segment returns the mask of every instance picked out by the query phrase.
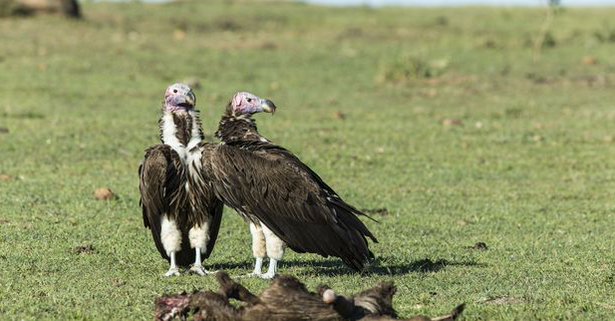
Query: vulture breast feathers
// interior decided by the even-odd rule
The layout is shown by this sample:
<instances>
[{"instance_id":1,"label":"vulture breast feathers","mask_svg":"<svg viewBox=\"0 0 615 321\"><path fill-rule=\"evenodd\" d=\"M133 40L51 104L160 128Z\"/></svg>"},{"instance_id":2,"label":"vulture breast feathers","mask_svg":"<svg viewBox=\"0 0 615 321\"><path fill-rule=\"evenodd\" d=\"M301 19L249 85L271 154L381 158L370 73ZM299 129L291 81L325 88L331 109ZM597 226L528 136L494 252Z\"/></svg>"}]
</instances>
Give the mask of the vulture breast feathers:
<instances>
[{"instance_id":1,"label":"vulture breast feathers","mask_svg":"<svg viewBox=\"0 0 615 321\"><path fill-rule=\"evenodd\" d=\"M239 139L217 146L204 163L208 163L214 176L216 193L228 205L250 217L254 217L263 223L296 252L307 252L316 253L326 257L331 255L341 258L348 266L360 271L373 255L368 248L367 237L376 242L378 241L356 215L365 215L344 201L313 171L289 151L265 140L243 140Z\"/></svg>"}]
</instances>

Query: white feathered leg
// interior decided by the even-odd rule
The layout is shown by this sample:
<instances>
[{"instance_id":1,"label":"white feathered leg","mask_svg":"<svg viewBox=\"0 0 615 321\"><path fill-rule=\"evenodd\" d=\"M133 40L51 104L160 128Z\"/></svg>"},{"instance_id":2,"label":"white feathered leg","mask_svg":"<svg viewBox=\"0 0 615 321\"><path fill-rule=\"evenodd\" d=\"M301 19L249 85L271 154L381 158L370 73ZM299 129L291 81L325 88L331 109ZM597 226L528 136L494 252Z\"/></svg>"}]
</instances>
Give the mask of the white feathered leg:
<instances>
[{"instance_id":1,"label":"white feathered leg","mask_svg":"<svg viewBox=\"0 0 615 321\"><path fill-rule=\"evenodd\" d=\"M194 263L189 271L200 275L212 274L216 272L211 272L205 269L202 263L202 255L206 250L207 243L209 239L208 230L209 226L206 222L203 226L195 226L190 229L189 234L189 238L191 247L195 249L196 254Z\"/></svg>"},{"instance_id":2,"label":"white feathered leg","mask_svg":"<svg viewBox=\"0 0 615 321\"><path fill-rule=\"evenodd\" d=\"M257 225L251 222L250 223L250 230L252 237L252 245L253 255L255 259L255 264L254 269L250 276L262 276L262 269L263 259L266 254L266 248L265 235L263 234L263 230L260 225L261 224Z\"/></svg>"},{"instance_id":3,"label":"white feathered leg","mask_svg":"<svg viewBox=\"0 0 615 321\"><path fill-rule=\"evenodd\" d=\"M165 214L161 220L161 241L165 250L167 254L170 258L170 266L169 270L165 274L165 276L176 276L180 275L179 270L176 264L176 260L175 256L176 252L180 251L181 247L181 233L174 221L169 219Z\"/></svg>"},{"instance_id":4,"label":"white feathered leg","mask_svg":"<svg viewBox=\"0 0 615 321\"><path fill-rule=\"evenodd\" d=\"M261 275L261 278L268 279L272 279L277 274L278 270L278 262L282 259L286 245L281 239L274 234L271 230L261 223L261 228L262 228L266 243L266 251L269 258L269 264L268 271L264 274Z\"/></svg>"}]
</instances>

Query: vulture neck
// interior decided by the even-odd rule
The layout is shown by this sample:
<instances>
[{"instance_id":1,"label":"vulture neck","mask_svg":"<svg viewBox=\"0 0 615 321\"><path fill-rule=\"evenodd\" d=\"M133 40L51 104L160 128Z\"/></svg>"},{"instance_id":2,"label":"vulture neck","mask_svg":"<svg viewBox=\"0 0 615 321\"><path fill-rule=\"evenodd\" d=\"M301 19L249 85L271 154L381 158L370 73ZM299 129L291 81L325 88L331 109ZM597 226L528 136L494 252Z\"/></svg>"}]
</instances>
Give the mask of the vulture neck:
<instances>
[{"instance_id":1,"label":"vulture neck","mask_svg":"<svg viewBox=\"0 0 615 321\"><path fill-rule=\"evenodd\" d=\"M162 143L170 146L184 159L188 152L199 144L204 139L204 135L201 126L201 122L197 110L188 110L190 111L174 112L170 112L164 111L162 116L159 121L160 127L160 137Z\"/></svg>"},{"instance_id":2,"label":"vulture neck","mask_svg":"<svg viewBox=\"0 0 615 321\"><path fill-rule=\"evenodd\" d=\"M220 121L216 135L223 143L244 142L254 142L252 141L269 142L266 138L262 137L258 132L255 120L251 118L251 115L242 115L236 116L227 111Z\"/></svg>"}]
</instances>

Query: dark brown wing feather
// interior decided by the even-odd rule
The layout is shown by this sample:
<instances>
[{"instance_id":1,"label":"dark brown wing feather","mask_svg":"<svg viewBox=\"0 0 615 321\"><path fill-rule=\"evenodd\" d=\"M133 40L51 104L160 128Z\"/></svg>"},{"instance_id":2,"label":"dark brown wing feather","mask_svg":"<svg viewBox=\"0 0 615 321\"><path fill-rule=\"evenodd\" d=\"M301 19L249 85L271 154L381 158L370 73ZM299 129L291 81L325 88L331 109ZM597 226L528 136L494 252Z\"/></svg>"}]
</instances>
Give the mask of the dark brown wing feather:
<instances>
[{"instance_id":1,"label":"dark brown wing feather","mask_svg":"<svg viewBox=\"0 0 615 321\"><path fill-rule=\"evenodd\" d=\"M188 195L192 208L192 214L188 216L188 226L200 225L207 222L209 227L208 232L209 238L204 256L207 259L213 250L218 235L221 222L224 204L215 196L215 192L211 182L211 178L202 175L196 176L188 175L188 179L193 192ZM203 168L201 164L194 162L190 164L195 172L202 172ZM204 148L202 146L199 151L203 153ZM202 168L197 168L198 165Z\"/></svg>"},{"instance_id":2,"label":"dark brown wing feather","mask_svg":"<svg viewBox=\"0 0 615 321\"><path fill-rule=\"evenodd\" d=\"M170 146L160 144L146 150L145 158L139 169L141 198L140 202L143 214L144 225L152 230L153 239L159 252L164 259L170 260L160 240L161 217L164 213L177 222L182 234L182 244L181 251L176 254L176 263L181 266L187 266L195 262L195 251L189 247L189 229L196 224L201 225L207 221L209 225L209 238L203 258L209 258L217 239L223 211L223 203L216 198L213 188L209 182L200 180L196 181L190 176L186 175L186 170L182 164L179 156ZM191 193L187 193L184 187L187 181L193 189Z\"/></svg>"},{"instance_id":3,"label":"dark brown wing feather","mask_svg":"<svg viewBox=\"0 0 615 321\"><path fill-rule=\"evenodd\" d=\"M218 235L222 217L223 212L224 204L216 198L216 202L214 206L210 209L209 214L214 216L210 216L209 228L208 232L209 234L209 238L204 256L205 258L209 258L213 250Z\"/></svg>"},{"instance_id":4,"label":"dark brown wing feather","mask_svg":"<svg viewBox=\"0 0 615 321\"><path fill-rule=\"evenodd\" d=\"M188 236L187 215L189 205L184 187L186 179L179 155L169 146L160 144L146 150L145 158L139 170L140 178L141 205L143 214L144 225L150 228L156 247L163 258L169 261L170 259L167 254L160 239L161 217L165 214L175 221L182 234L182 248L176 255L176 263L181 266L187 266L195 261L195 252L190 249Z\"/></svg>"},{"instance_id":5,"label":"dark brown wing feather","mask_svg":"<svg viewBox=\"0 0 615 321\"><path fill-rule=\"evenodd\" d=\"M219 145L210 159L212 173L215 178L216 193L228 205L241 212L255 216L295 251L316 253L326 257L332 255L340 258L349 266L358 270L373 256L368 248L367 237L377 243L377 240L357 216L364 214L345 202L315 173L290 152L278 146L265 142L257 142L253 141Z\"/></svg>"},{"instance_id":6,"label":"dark brown wing feather","mask_svg":"<svg viewBox=\"0 0 615 321\"><path fill-rule=\"evenodd\" d=\"M264 290L258 297L260 304L256 304L245 308L244 320L297 321L307 321L311 320L326 321L340 321L344 320L335 310L323 302L321 298L308 291L303 283L293 277L287 276L278 276L272 283L270 287Z\"/></svg>"},{"instance_id":7,"label":"dark brown wing feather","mask_svg":"<svg viewBox=\"0 0 615 321\"><path fill-rule=\"evenodd\" d=\"M142 209L144 225L151 229L153 238L156 246L162 257L169 260L160 238L161 226L161 216L167 215L175 220L182 217L178 213L183 210L182 205L182 196L180 192L180 187L184 176L180 158L168 145L156 145L146 150L144 160L139 169L141 198L140 203Z\"/></svg>"}]
</instances>

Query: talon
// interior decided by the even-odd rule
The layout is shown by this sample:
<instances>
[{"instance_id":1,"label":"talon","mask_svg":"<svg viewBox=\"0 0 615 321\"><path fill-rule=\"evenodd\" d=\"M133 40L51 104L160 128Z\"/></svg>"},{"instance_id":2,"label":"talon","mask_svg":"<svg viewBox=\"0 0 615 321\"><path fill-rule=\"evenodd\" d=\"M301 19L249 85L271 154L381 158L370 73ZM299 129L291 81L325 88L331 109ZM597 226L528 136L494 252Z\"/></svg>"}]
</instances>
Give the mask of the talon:
<instances>
[{"instance_id":1,"label":"talon","mask_svg":"<svg viewBox=\"0 0 615 321\"><path fill-rule=\"evenodd\" d=\"M203 276L210 274L214 274L218 272L217 270L212 272L207 270L201 265L194 265L190 268L189 272L190 272Z\"/></svg>"},{"instance_id":2,"label":"talon","mask_svg":"<svg viewBox=\"0 0 615 321\"><path fill-rule=\"evenodd\" d=\"M175 276L179 276L180 274L179 270L176 266L175 268L170 268L165 274L166 277Z\"/></svg>"},{"instance_id":3,"label":"talon","mask_svg":"<svg viewBox=\"0 0 615 321\"><path fill-rule=\"evenodd\" d=\"M271 273L267 272L268 273L258 275L261 279L270 280L274 278L275 277L275 273Z\"/></svg>"}]
</instances>

